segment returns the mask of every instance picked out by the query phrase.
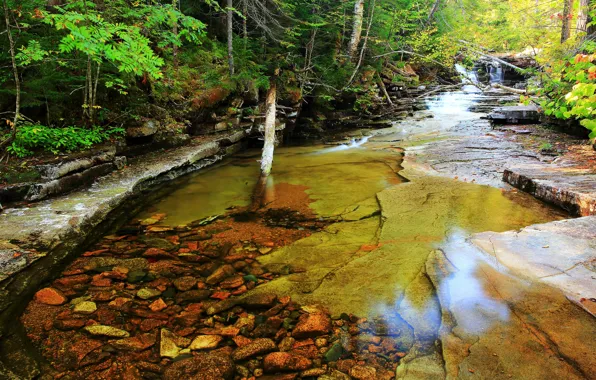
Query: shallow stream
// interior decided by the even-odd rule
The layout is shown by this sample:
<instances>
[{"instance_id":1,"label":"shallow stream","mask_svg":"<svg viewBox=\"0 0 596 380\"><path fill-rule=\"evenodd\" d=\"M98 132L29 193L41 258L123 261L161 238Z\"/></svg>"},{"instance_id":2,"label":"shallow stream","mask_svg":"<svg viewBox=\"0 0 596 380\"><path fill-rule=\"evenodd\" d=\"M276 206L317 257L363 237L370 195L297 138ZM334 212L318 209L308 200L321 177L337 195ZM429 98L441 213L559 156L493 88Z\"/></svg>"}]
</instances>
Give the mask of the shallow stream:
<instances>
[{"instance_id":1,"label":"shallow stream","mask_svg":"<svg viewBox=\"0 0 596 380\"><path fill-rule=\"evenodd\" d=\"M140 241L151 247L153 233L164 247L182 242L184 261L200 260L192 250L226 249L251 258L236 269L251 267L260 284L248 294L288 296L297 303L327 310L334 316L356 315L360 327L368 321L382 321L385 328L398 333L374 330L371 335L391 336L400 351L377 355L387 361L383 378L389 378L396 365L399 378L430 379L449 377L512 378L591 378L571 351L582 355L593 346L589 339L595 325L558 291L514 275L467 240L476 232L515 230L534 224L567 218L564 214L523 193L402 169L403 147L436 140L460 122L480 117L466 109L483 98L472 89L460 92L441 94L427 99L428 110L388 128L340 145L316 145L277 148L273 172L267 184L265 202L268 213L264 217L215 222L212 230L180 233L215 215L223 216L249 206L258 174L259 151L245 151L213 167L175 181L168 188L169 194L135 217L147 226L148 237L107 236L88 257L100 256L73 264L66 275L74 277L91 267L98 272L112 270L93 277L95 286L112 286L112 281L100 283L125 261L102 255L133 255L144 250L130 249ZM57 331L46 336L35 324L38 315L48 312L31 305L24 319L31 333L44 343L46 357L62 360L51 348L77 336ZM177 290L189 290L175 282L186 270L164 252L152 251L148 269L171 276ZM373 336L361 335L357 348L365 359L379 350ZM162 296L173 289L167 280L152 277L147 286L156 286ZM245 293L247 284L240 276L238 285L231 285L232 295ZM210 297L224 299L231 296L225 285ZM99 293L85 293L91 300L114 299ZM191 291L176 294L174 304L165 311L185 304L180 295ZM188 233L209 243L186 242ZM118 291L137 291L133 281ZM564 333L558 327L561 320L570 321ZM82 294L75 286L69 296ZM140 281L149 281L143 268ZM56 366L63 371L69 370L65 363ZM138 317L153 318L146 312ZM121 324L127 328L133 321Z\"/></svg>"}]
</instances>

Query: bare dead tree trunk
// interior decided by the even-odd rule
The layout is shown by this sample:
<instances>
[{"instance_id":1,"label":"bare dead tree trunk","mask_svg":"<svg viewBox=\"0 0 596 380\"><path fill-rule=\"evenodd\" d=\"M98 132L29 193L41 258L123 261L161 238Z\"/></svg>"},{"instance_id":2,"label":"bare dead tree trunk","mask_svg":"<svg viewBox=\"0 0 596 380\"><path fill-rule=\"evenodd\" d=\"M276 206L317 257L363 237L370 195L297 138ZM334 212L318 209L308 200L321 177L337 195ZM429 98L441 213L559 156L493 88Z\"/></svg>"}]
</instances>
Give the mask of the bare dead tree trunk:
<instances>
[{"instance_id":1,"label":"bare dead tree trunk","mask_svg":"<svg viewBox=\"0 0 596 380\"><path fill-rule=\"evenodd\" d=\"M101 64L99 61L97 64L95 80L93 86L93 92L90 110L91 120L92 123L95 122L95 118L97 99L97 95L98 85L100 74Z\"/></svg>"},{"instance_id":2,"label":"bare dead tree trunk","mask_svg":"<svg viewBox=\"0 0 596 380\"><path fill-rule=\"evenodd\" d=\"M433 20L434 15L438 9L440 5L440 1L442 0L436 0L434 3L432 8L427 19L427 22L431 22L432 18Z\"/></svg>"},{"instance_id":3,"label":"bare dead tree trunk","mask_svg":"<svg viewBox=\"0 0 596 380\"><path fill-rule=\"evenodd\" d=\"M570 22L572 6L573 4L573 0L564 0L564 5L562 17L561 41L561 43L565 43L569 39L570 35L570 26L571 22Z\"/></svg>"},{"instance_id":4,"label":"bare dead tree trunk","mask_svg":"<svg viewBox=\"0 0 596 380\"><path fill-rule=\"evenodd\" d=\"M20 116L21 87L18 69L16 62L15 51L15 45L10 24L9 10L7 0L3 0L3 4L5 20L7 30L6 31L9 41L9 48L11 59L12 68L15 84L16 97L15 104L15 113L11 128L10 136L3 141L0 145L0 149L4 148L13 141L16 136L17 126Z\"/></svg>"},{"instance_id":5,"label":"bare dead tree trunk","mask_svg":"<svg viewBox=\"0 0 596 380\"><path fill-rule=\"evenodd\" d=\"M264 144L261 161L261 176L268 176L270 173L272 168L275 143L276 106L276 76L273 76L270 81L270 87L267 94L266 103L266 113L264 129Z\"/></svg>"},{"instance_id":6,"label":"bare dead tree trunk","mask_svg":"<svg viewBox=\"0 0 596 380\"><path fill-rule=\"evenodd\" d=\"M576 25L576 33L578 33L587 32L588 16L589 10L590 0L580 0L579 9Z\"/></svg>"},{"instance_id":7,"label":"bare dead tree trunk","mask_svg":"<svg viewBox=\"0 0 596 380\"><path fill-rule=\"evenodd\" d=\"M378 77L377 84L383 93L387 101L390 105L393 105L393 102L390 97L385 86L381 77L378 73Z\"/></svg>"},{"instance_id":8,"label":"bare dead tree trunk","mask_svg":"<svg viewBox=\"0 0 596 380\"><path fill-rule=\"evenodd\" d=\"M227 33L228 55L228 60L230 76L233 76L235 71L234 67L233 44L233 0L227 0Z\"/></svg>"},{"instance_id":9,"label":"bare dead tree trunk","mask_svg":"<svg viewBox=\"0 0 596 380\"><path fill-rule=\"evenodd\" d=\"M347 52L350 59L353 59L358 49L359 44L361 39L363 20L364 10L364 0L356 0L354 8L353 23L351 39L350 39Z\"/></svg>"}]
</instances>

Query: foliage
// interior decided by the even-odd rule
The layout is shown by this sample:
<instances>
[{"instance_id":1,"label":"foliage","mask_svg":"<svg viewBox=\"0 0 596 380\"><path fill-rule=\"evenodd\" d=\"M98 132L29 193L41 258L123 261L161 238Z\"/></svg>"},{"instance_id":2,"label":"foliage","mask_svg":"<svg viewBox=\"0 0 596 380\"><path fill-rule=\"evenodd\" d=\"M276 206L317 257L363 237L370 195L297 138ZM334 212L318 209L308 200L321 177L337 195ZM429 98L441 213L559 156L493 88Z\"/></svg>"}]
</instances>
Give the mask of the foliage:
<instances>
[{"instance_id":1,"label":"foliage","mask_svg":"<svg viewBox=\"0 0 596 380\"><path fill-rule=\"evenodd\" d=\"M552 68L548 69L550 75L546 77L541 104L546 115L551 115L560 119L572 119L579 120L580 124L590 131L590 138L596 138L596 54L593 53L596 46L586 46L586 50L593 51L589 54L580 53L560 62Z\"/></svg>"},{"instance_id":2,"label":"foliage","mask_svg":"<svg viewBox=\"0 0 596 380\"><path fill-rule=\"evenodd\" d=\"M37 151L42 150L56 154L64 152L71 152L90 148L92 145L104 142L115 136L124 134L124 129L120 128L104 128L96 126L90 129L77 127L53 128L41 125L28 124L20 127L18 131L15 139L8 148L8 152L19 157L24 157L33 155Z\"/></svg>"}]
</instances>

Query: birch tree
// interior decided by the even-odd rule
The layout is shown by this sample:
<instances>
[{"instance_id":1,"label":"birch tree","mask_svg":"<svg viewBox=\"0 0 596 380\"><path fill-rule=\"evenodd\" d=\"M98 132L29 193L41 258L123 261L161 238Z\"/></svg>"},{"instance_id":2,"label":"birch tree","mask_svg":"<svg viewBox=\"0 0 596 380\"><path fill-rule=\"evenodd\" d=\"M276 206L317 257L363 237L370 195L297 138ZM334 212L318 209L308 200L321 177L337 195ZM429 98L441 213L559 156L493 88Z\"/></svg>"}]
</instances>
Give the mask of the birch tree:
<instances>
[{"instance_id":1,"label":"birch tree","mask_svg":"<svg viewBox=\"0 0 596 380\"><path fill-rule=\"evenodd\" d=\"M233 0L227 0L227 17L226 15L227 23L227 34L228 56L228 60L229 70L230 76L233 76L235 71L234 65L233 36L233 12L234 14L233 5Z\"/></svg>"},{"instance_id":2,"label":"birch tree","mask_svg":"<svg viewBox=\"0 0 596 380\"><path fill-rule=\"evenodd\" d=\"M348 46L347 54L351 60L355 57L361 39L362 31L363 20L364 10L364 0L356 0L354 8L353 21L352 32L350 40Z\"/></svg>"},{"instance_id":3,"label":"birch tree","mask_svg":"<svg viewBox=\"0 0 596 380\"><path fill-rule=\"evenodd\" d=\"M573 0L563 0L564 4L562 17L561 38L561 43L565 43L570 37L571 13L573 4Z\"/></svg>"},{"instance_id":4,"label":"birch tree","mask_svg":"<svg viewBox=\"0 0 596 380\"><path fill-rule=\"evenodd\" d=\"M590 0L580 0L579 9L576 25L577 33L586 32L587 32L588 16L589 10Z\"/></svg>"}]
</instances>

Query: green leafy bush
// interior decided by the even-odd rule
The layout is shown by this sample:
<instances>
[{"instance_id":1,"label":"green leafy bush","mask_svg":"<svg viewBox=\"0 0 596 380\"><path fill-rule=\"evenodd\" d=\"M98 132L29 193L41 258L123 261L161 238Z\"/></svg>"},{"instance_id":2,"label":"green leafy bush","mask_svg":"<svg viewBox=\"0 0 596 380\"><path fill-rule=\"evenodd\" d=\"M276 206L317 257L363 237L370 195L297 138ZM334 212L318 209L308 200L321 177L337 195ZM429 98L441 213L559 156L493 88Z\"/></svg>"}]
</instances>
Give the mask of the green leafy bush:
<instances>
[{"instance_id":1,"label":"green leafy bush","mask_svg":"<svg viewBox=\"0 0 596 380\"><path fill-rule=\"evenodd\" d=\"M14 141L8 148L8 152L19 157L24 157L33 155L35 151L43 150L55 154L63 152L69 152L86 149L94 145L109 140L112 136L124 134L125 130L122 128L111 128L107 129L96 126L90 129L78 127L53 128L41 125L24 125L19 128Z\"/></svg>"},{"instance_id":2,"label":"green leafy bush","mask_svg":"<svg viewBox=\"0 0 596 380\"><path fill-rule=\"evenodd\" d=\"M580 124L590 131L590 139L596 139L596 54L577 54L573 57L565 60L550 70L550 75L544 86L544 98L541 103L546 115L550 115L560 119L572 119L579 120Z\"/></svg>"}]
</instances>

